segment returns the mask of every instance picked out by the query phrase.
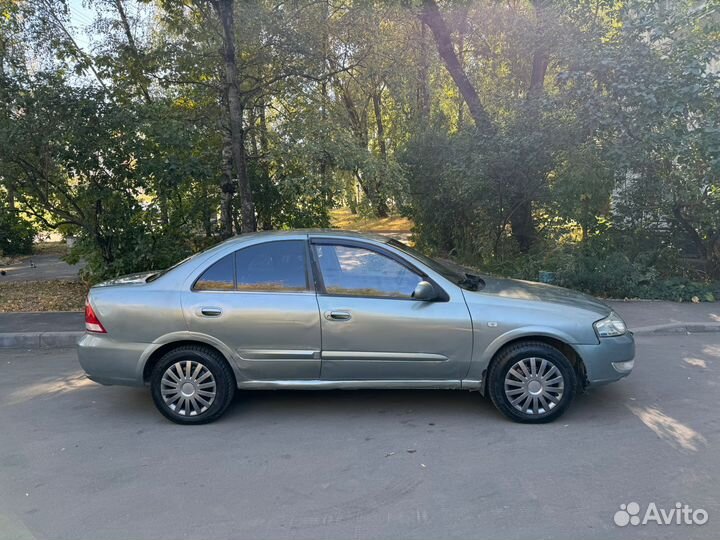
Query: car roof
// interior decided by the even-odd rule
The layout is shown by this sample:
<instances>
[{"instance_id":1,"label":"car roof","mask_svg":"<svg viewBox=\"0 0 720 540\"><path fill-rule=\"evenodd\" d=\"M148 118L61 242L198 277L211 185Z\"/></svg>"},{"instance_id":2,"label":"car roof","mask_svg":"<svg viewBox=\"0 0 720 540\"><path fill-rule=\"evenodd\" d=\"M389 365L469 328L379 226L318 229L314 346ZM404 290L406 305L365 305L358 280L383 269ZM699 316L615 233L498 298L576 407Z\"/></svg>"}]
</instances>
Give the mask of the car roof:
<instances>
[{"instance_id":1,"label":"car roof","mask_svg":"<svg viewBox=\"0 0 720 540\"><path fill-rule=\"evenodd\" d=\"M391 239L389 237L374 233L367 233L348 230L315 228L310 228L306 229L279 230L267 231L261 231L237 235L227 240L226 243L243 243L251 239L297 236L300 235L307 235L323 237L372 240L377 242L386 243Z\"/></svg>"}]
</instances>

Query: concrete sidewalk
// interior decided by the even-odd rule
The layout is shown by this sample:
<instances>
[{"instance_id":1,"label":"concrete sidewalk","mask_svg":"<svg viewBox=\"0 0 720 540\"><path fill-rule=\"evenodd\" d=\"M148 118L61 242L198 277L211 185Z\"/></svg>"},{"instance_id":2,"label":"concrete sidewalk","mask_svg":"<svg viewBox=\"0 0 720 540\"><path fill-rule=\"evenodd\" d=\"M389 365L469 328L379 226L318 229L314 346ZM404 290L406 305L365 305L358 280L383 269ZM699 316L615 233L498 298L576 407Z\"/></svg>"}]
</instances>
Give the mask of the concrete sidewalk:
<instances>
[{"instance_id":1,"label":"concrete sidewalk","mask_svg":"<svg viewBox=\"0 0 720 540\"><path fill-rule=\"evenodd\" d=\"M634 333L658 333L668 331L676 332L685 330L689 332L710 331L715 328L720 332L720 302L702 303L697 304L687 303L680 303L666 301L634 300L630 301L606 301L624 320Z\"/></svg>"},{"instance_id":2,"label":"concrete sidewalk","mask_svg":"<svg viewBox=\"0 0 720 540\"><path fill-rule=\"evenodd\" d=\"M630 329L638 335L662 335L680 333L688 334L710 332L720 332L720 302L695 304L658 301L607 301L624 319ZM73 347L84 331L84 316L82 312L38 312L34 313L0 313L0 348L30 348Z\"/></svg>"}]
</instances>

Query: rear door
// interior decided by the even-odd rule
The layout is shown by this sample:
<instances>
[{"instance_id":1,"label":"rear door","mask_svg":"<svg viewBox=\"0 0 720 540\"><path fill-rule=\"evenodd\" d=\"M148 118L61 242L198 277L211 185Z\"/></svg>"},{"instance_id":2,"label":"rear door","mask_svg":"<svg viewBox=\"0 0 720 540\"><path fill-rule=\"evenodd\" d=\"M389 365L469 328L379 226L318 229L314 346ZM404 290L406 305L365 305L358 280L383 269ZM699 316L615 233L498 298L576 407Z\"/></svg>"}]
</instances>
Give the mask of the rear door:
<instances>
[{"instance_id":1,"label":"rear door","mask_svg":"<svg viewBox=\"0 0 720 540\"><path fill-rule=\"evenodd\" d=\"M214 336L234 351L239 370L246 380L318 379L320 375L320 352L321 342L318 306L309 268L308 242L299 240L272 240L240 248L209 265L183 297L183 306L190 331Z\"/></svg>"},{"instance_id":2,"label":"rear door","mask_svg":"<svg viewBox=\"0 0 720 540\"><path fill-rule=\"evenodd\" d=\"M318 278L318 302L320 309L322 333L322 380L459 380L467 373L472 351L472 329L469 311L459 290L444 291L435 283L439 296L435 301L414 300L411 296L418 282L430 279L421 270L395 252L373 244L350 240L341 240L318 237L311 240L314 269Z\"/></svg>"}]
</instances>

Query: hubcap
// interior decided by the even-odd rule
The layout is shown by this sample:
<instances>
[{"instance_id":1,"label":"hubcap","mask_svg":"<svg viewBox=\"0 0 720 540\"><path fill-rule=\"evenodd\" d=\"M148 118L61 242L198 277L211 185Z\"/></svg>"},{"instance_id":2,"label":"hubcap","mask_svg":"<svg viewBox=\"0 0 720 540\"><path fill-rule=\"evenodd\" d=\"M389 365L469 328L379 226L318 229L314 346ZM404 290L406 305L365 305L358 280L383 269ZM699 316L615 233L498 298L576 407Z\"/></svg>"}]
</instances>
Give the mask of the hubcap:
<instances>
[{"instance_id":1,"label":"hubcap","mask_svg":"<svg viewBox=\"0 0 720 540\"><path fill-rule=\"evenodd\" d=\"M175 363L166 370L161 381L161 394L166 405L175 412L184 416L196 416L205 412L215 400L217 387L214 377L206 366L194 360L188 360Z\"/></svg>"},{"instance_id":2,"label":"hubcap","mask_svg":"<svg viewBox=\"0 0 720 540\"><path fill-rule=\"evenodd\" d=\"M530 415L535 415L547 413L560 403L564 392L564 377L555 365L542 358L531 357L520 360L513 365L507 373L504 383L504 392L511 405L517 410Z\"/></svg>"}]
</instances>

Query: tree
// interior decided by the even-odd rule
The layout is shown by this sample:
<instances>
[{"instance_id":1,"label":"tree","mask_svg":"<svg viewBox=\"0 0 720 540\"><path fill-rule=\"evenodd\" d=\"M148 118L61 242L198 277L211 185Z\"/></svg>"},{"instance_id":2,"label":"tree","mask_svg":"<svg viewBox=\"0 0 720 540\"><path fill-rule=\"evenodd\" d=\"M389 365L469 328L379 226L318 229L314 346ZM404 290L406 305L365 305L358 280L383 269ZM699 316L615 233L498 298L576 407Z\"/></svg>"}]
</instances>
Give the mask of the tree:
<instances>
[{"instance_id":1,"label":"tree","mask_svg":"<svg viewBox=\"0 0 720 540\"><path fill-rule=\"evenodd\" d=\"M241 215L243 232L248 232L256 230L255 209L247 171L244 139L243 118L243 105L240 98L238 75L235 47L234 0L213 0L212 3L222 27L223 39L223 55L225 75L225 99L227 100L228 120L230 134L229 143L241 199ZM226 215L231 215L232 193L232 183L226 182L223 186L223 208ZM230 223L225 222L224 229L224 234L230 236L232 232Z\"/></svg>"}]
</instances>

